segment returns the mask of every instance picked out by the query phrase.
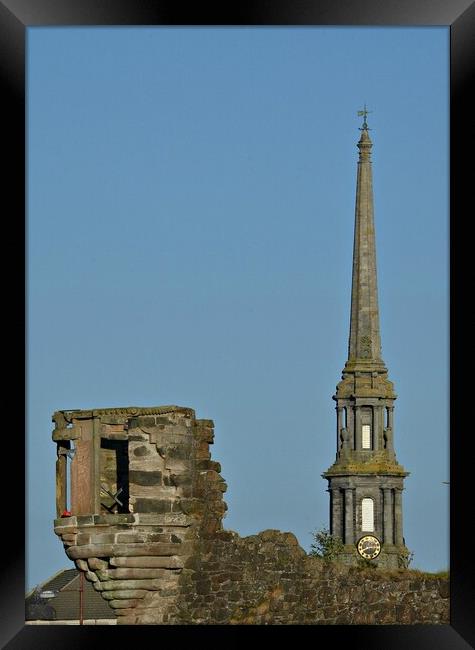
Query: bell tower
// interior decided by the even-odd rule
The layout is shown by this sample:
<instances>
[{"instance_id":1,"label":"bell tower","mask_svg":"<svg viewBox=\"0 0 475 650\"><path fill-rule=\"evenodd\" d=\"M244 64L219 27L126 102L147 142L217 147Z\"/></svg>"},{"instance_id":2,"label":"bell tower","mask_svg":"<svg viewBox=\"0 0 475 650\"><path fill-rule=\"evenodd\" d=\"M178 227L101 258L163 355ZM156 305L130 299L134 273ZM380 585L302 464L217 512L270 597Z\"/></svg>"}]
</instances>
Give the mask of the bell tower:
<instances>
[{"instance_id":1,"label":"bell tower","mask_svg":"<svg viewBox=\"0 0 475 650\"><path fill-rule=\"evenodd\" d=\"M360 556L358 546L365 557L380 566L395 568L401 565L402 559L407 552L403 536L402 505L403 480L409 474L396 460L394 448L394 404L396 396L381 354L373 202L371 151L372 145L366 120L368 112L366 108L357 114L364 116L358 145L359 153L357 177L349 342L347 360L333 398L336 402L337 428L337 450L335 462L322 476L327 479L330 496L330 532L344 542L344 549L340 559L347 564L355 564Z\"/></svg>"}]
</instances>

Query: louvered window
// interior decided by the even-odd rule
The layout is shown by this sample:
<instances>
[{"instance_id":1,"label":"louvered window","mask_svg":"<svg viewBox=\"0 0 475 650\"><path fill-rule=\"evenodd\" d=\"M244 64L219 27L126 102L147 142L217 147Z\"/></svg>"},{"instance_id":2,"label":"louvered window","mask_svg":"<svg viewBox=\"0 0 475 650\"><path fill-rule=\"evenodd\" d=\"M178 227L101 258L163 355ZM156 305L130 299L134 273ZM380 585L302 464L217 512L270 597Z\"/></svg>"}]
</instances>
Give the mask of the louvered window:
<instances>
[{"instance_id":1,"label":"louvered window","mask_svg":"<svg viewBox=\"0 0 475 650\"><path fill-rule=\"evenodd\" d=\"M374 504L373 499L369 498L364 498L362 501L362 531L369 532L374 532Z\"/></svg>"},{"instance_id":2,"label":"louvered window","mask_svg":"<svg viewBox=\"0 0 475 650\"><path fill-rule=\"evenodd\" d=\"M371 426L367 424L366 424L362 426L362 448L365 449L371 449Z\"/></svg>"}]
</instances>

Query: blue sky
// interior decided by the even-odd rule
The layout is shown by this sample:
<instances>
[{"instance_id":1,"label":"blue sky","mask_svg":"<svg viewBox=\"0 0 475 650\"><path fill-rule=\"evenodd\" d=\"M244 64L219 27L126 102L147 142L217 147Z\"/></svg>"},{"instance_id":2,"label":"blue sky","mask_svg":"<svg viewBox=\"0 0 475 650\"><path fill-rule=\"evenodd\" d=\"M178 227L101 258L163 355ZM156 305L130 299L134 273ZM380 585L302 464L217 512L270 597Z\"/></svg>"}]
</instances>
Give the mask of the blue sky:
<instances>
[{"instance_id":1,"label":"blue sky","mask_svg":"<svg viewBox=\"0 0 475 650\"><path fill-rule=\"evenodd\" d=\"M404 495L404 534L417 568L434 571L448 567L448 436L448 28L28 28L28 197L27 588L71 565L52 529L55 515L55 446L51 440L51 414L57 409L174 404L195 408L198 417L215 420L215 444L212 451L228 484L226 527L247 536L269 527L294 532L308 550L313 530L328 524L328 496L322 474L335 460L335 412L332 397L347 356L359 110L366 101L372 130L376 233L383 356L396 389L395 444L398 460L411 472Z\"/></svg>"}]
</instances>

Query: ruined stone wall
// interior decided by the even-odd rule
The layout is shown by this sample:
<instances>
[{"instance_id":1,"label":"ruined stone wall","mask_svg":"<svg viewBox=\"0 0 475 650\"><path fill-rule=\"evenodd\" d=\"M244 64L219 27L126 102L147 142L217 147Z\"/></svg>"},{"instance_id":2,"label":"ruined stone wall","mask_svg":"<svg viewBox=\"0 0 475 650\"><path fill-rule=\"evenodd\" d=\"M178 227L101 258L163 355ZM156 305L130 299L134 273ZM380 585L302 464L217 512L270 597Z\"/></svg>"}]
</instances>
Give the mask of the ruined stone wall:
<instances>
[{"instance_id":1,"label":"ruined stone wall","mask_svg":"<svg viewBox=\"0 0 475 650\"><path fill-rule=\"evenodd\" d=\"M196 419L193 409L173 406L167 407L112 409L55 413L53 438L58 445L56 534L61 538L67 555L115 610L119 624L364 624L449 623L448 580L421 576L410 571L365 570L328 563L308 556L291 533L268 531L245 538L223 529L222 519L227 507L222 497L226 489L219 463L212 461L209 446L213 441L213 422ZM68 502L67 454L74 448L71 473L71 506ZM60 516L66 506L72 510Z\"/></svg>"},{"instance_id":2,"label":"ruined stone wall","mask_svg":"<svg viewBox=\"0 0 475 650\"><path fill-rule=\"evenodd\" d=\"M68 556L109 602L122 624L167 624L176 613L175 603L179 598L179 577L185 563L195 550L201 534L212 535L222 528L222 517L227 507L222 498L227 486L220 475L220 464L211 460L209 446L213 441L213 423L209 420L196 420L193 409L171 406L146 408L102 409L87 411L57 412L53 417L56 425L52 436L58 447L57 482L57 503L58 517L55 521L55 532L61 539ZM66 470L66 457L63 452L74 449L69 476ZM71 504L67 503L67 482L71 483ZM58 516L66 509L70 516Z\"/></svg>"},{"instance_id":3,"label":"ruined stone wall","mask_svg":"<svg viewBox=\"0 0 475 650\"><path fill-rule=\"evenodd\" d=\"M225 531L217 533L212 539L202 541L199 551L188 560L180 578L180 601L176 623L257 624L433 624L449 622L449 592L447 579L425 576L409 570L389 572L371 568L363 569L330 563L318 558L308 556L291 533L270 530L242 539L236 533Z\"/></svg>"}]
</instances>

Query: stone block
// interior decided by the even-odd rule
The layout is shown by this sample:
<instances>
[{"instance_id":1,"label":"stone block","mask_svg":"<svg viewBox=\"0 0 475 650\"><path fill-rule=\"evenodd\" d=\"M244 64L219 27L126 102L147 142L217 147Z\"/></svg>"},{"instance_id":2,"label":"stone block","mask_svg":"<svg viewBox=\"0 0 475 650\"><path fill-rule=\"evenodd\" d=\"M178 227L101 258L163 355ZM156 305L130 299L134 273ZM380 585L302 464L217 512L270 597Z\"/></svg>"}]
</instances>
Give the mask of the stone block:
<instances>
[{"instance_id":1,"label":"stone block","mask_svg":"<svg viewBox=\"0 0 475 650\"><path fill-rule=\"evenodd\" d=\"M177 486L177 487L182 486L187 486L192 484L193 478L191 472L177 473L179 474L171 473L170 476L170 480L171 484Z\"/></svg>"},{"instance_id":2,"label":"stone block","mask_svg":"<svg viewBox=\"0 0 475 650\"><path fill-rule=\"evenodd\" d=\"M77 545L104 544L113 544L115 541L115 535L112 533L106 533L98 532L94 531L94 532L83 533L79 533L77 537Z\"/></svg>"},{"instance_id":3,"label":"stone block","mask_svg":"<svg viewBox=\"0 0 475 650\"><path fill-rule=\"evenodd\" d=\"M130 513L126 513L122 514L112 514L94 515L92 524L99 525L97 524L115 525L129 523L131 524L135 522L134 515Z\"/></svg>"},{"instance_id":4,"label":"stone block","mask_svg":"<svg viewBox=\"0 0 475 650\"><path fill-rule=\"evenodd\" d=\"M90 569L93 570L97 570L106 569L108 566L108 561L100 560L101 559L92 557L87 559L87 563Z\"/></svg>"},{"instance_id":5,"label":"stone block","mask_svg":"<svg viewBox=\"0 0 475 650\"><path fill-rule=\"evenodd\" d=\"M191 444L183 444L181 445L173 446L169 445L166 449L165 453L167 460L167 465L173 460L190 461L191 455Z\"/></svg>"},{"instance_id":6,"label":"stone block","mask_svg":"<svg viewBox=\"0 0 475 650\"><path fill-rule=\"evenodd\" d=\"M157 416L155 419L155 423L158 425L168 425L173 424L173 420L165 416Z\"/></svg>"},{"instance_id":7,"label":"stone block","mask_svg":"<svg viewBox=\"0 0 475 650\"><path fill-rule=\"evenodd\" d=\"M111 600L118 599L122 600L133 599L142 599L147 595L148 591L144 589L140 589L128 588L127 587L123 589L116 588L118 589L111 591L102 589L102 597L106 600ZM96 582L94 586L98 584Z\"/></svg>"},{"instance_id":8,"label":"stone block","mask_svg":"<svg viewBox=\"0 0 475 650\"><path fill-rule=\"evenodd\" d=\"M107 578L114 580L135 580L168 578L170 573L170 568L134 568L132 567L128 568L122 567L121 568L111 569L107 570Z\"/></svg>"},{"instance_id":9,"label":"stone block","mask_svg":"<svg viewBox=\"0 0 475 650\"><path fill-rule=\"evenodd\" d=\"M133 456L129 458L129 472L136 471L148 471L158 471L162 472L165 468L164 461L162 457L156 452L148 456L140 457L135 457Z\"/></svg>"},{"instance_id":10,"label":"stone block","mask_svg":"<svg viewBox=\"0 0 475 650\"><path fill-rule=\"evenodd\" d=\"M123 427L127 424L127 416L121 415L111 415L103 415L99 418L102 425L119 425Z\"/></svg>"},{"instance_id":11,"label":"stone block","mask_svg":"<svg viewBox=\"0 0 475 650\"><path fill-rule=\"evenodd\" d=\"M179 513L135 513L135 524L142 526L153 526L151 525L186 527L190 526L192 522L192 519L183 514Z\"/></svg>"},{"instance_id":12,"label":"stone block","mask_svg":"<svg viewBox=\"0 0 475 650\"><path fill-rule=\"evenodd\" d=\"M131 484L135 484L143 486L156 486L162 484L162 472L155 470L150 471L138 470L133 469L129 473L129 480Z\"/></svg>"},{"instance_id":13,"label":"stone block","mask_svg":"<svg viewBox=\"0 0 475 650\"><path fill-rule=\"evenodd\" d=\"M93 515L78 515L76 519L77 519L77 523L78 527L87 526L91 526L95 523Z\"/></svg>"},{"instance_id":14,"label":"stone block","mask_svg":"<svg viewBox=\"0 0 475 650\"><path fill-rule=\"evenodd\" d=\"M170 457L166 455L165 460L165 468L171 473L183 473L189 470L189 463L183 460Z\"/></svg>"},{"instance_id":15,"label":"stone block","mask_svg":"<svg viewBox=\"0 0 475 650\"><path fill-rule=\"evenodd\" d=\"M175 555L177 551L177 544L156 543L136 544L99 544L69 547L66 552L69 558L73 560L80 559L86 559L90 557L146 556L168 556ZM190 549L185 541L180 547L180 554L184 554Z\"/></svg>"},{"instance_id":16,"label":"stone block","mask_svg":"<svg viewBox=\"0 0 475 650\"><path fill-rule=\"evenodd\" d=\"M104 437L110 440L127 441L129 438L128 433L125 431L121 432L108 432Z\"/></svg>"},{"instance_id":17,"label":"stone block","mask_svg":"<svg viewBox=\"0 0 475 650\"><path fill-rule=\"evenodd\" d=\"M196 426L200 428L209 428L213 429L215 425L214 426L214 421L210 419L198 419L194 422L196 422Z\"/></svg>"},{"instance_id":18,"label":"stone block","mask_svg":"<svg viewBox=\"0 0 475 650\"><path fill-rule=\"evenodd\" d=\"M134 608L137 604L137 600L135 599L122 599L124 600L116 599L111 599L113 600L109 600L109 605L114 609L125 609Z\"/></svg>"},{"instance_id":19,"label":"stone block","mask_svg":"<svg viewBox=\"0 0 475 650\"><path fill-rule=\"evenodd\" d=\"M132 532L121 532L116 534L115 539L116 543L143 543L149 541L156 541L154 540L148 540L149 535L144 532L140 533L130 531Z\"/></svg>"},{"instance_id":20,"label":"stone block","mask_svg":"<svg viewBox=\"0 0 475 650\"><path fill-rule=\"evenodd\" d=\"M75 562L76 567L81 571L88 571L89 569L88 564L85 560L79 559L78 558Z\"/></svg>"},{"instance_id":21,"label":"stone block","mask_svg":"<svg viewBox=\"0 0 475 650\"><path fill-rule=\"evenodd\" d=\"M188 498L183 498L172 503L172 507L174 512L182 512L187 515L203 515L205 508L205 504L202 499Z\"/></svg>"},{"instance_id":22,"label":"stone block","mask_svg":"<svg viewBox=\"0 0 475 650\"><path fill-rule=\"evenodd\" d=\"M137 579L133 580L111 580L102 582L102 589L114 595L114 597L123 597L121 596L116 596L117 593L132 590L143 590L145 594L148 590L157 591L161 590L164 586L163 580L159 579Z\"/></svg>"},{"instance_id":23,"label":"stone block","mask_svg":"<svg viewBox=\"0 0 475 650\"><path fill-rule=\"evenodd\" d=\"M134 625L139 625L138 616L134 612L136 610L125 609L127 610L116 610L117 620L117 625L125 625L129 626ZM124 612L124 616L120 615Z\"/></svg>"},{"instance_id":24,"label":"stone block","mask_svg":"<svg viewBox=\"0 0 475 650\"><path fill-rule=\"evenodd\" d=\"M53 430L52 437L53 441L74 440L78 440L81 436L81 430L80 426L69 426L71 427L60 428L56 428Z\"/></svg>"},{"instance_id":25,"label":"stone block","mask_svg":"<svg viewBox=\"0 0 475 650\"><path fill-rule=\"evenodd\" d=\"M221 471L221 465L219 462L211 460L201 460L197 462L197 469L200 470L212 470L219 474Z\"/></svg>"},{"instance_id":26,"label":"stone block","mask_svg":"<svg viewBox=\"0 0 475 650\"><path fill-rule=\"evenodd\" d=\"M166 513L171 512L172 508L172 501L170 500L147 498L140 497L136 499L134 509L135 512L144 513Z\"/></svg>"},{"instance_id":27,"label":"stone block","mask_svg":"<svg viewBox=\"0 0 475 650\"><path fill-rule=\"evenodd\" d=\"M96 571L96 575L98 579L101 583L106 580L108 580L108 570L106 569L99 569L97 570Z\"/></svg>"},{"instance_id":28,"label":"stone block","mask_svg":"<svg viewBox=\"0 0 475 650\"><path fill-rule=\"evenodd\" d=\"M156 625L162 623L160 615L161 614L160 610L157 614L153 613L149 614L143 613L136 617L137 624L144 625Z\"/></svg>"},{"instance_id":29,"label":"stone block","mask_svg":"<svg viewBox=\"0 0 475 650\"><path fill-rule=\"evenodd\" d=\"M117 567L144 568L179 568L183 567L184 563L182 559L176 556L159 557L155 556L156 557L112 557L110 560L110 564Z\"/></svg>"},{"instance_id":30,"label":"stone block","mask_svg":"<svg viewBox=\"0 0 475 650\"><path fill-rule=\"evenodd\" d=\"M133 432L129 429L128 438L129 442L133 441L134 442L138 441L149 442L149 435L143 432L142 432L138 429L134 429Z\"/></svg>"},{"instance_id":31,"label":"stone block","mask_svg":"<svg viewBox=\"0 0 475 650\"><path fill-rule=\"evenodd\" d=\"M91 571L87 571L85 574L86 579L91 582L95 582L99 579L95 573Z\"/></svg>"},{"instance_id":32,"label":"stone block","mask_svg":"<svg viewBox=\"0 0 475 650\"><path fill-rule=\"evenodd\" d=\"M54 531L57 535L61 535L70 533L74 533L78 532L77 521L77 517L72 517L66 518L58 519L54 521Z\"/></svg>"},{"instance_id":33,"label":"stone block","mask_svg":"<svg viewBox=\"0 0 475 650\"><path fill-rule=\"evenodd\" d=\"M145 428L154 427L155 425L155 417L143 416L137 418L137 426L140 428Z\"/></svg>"},{"instance_id":34,"label":"stone block","mask_svg":"<svg viewBox=\"0 0 475 650\"><path fill-rule=\"evenodd\" d=\"M133 455L142 458L146 456L150 456L153 452L153 448L151 446L142 444L140 445L135 447L131 449Z\"/></svg>"}]
</instances>

